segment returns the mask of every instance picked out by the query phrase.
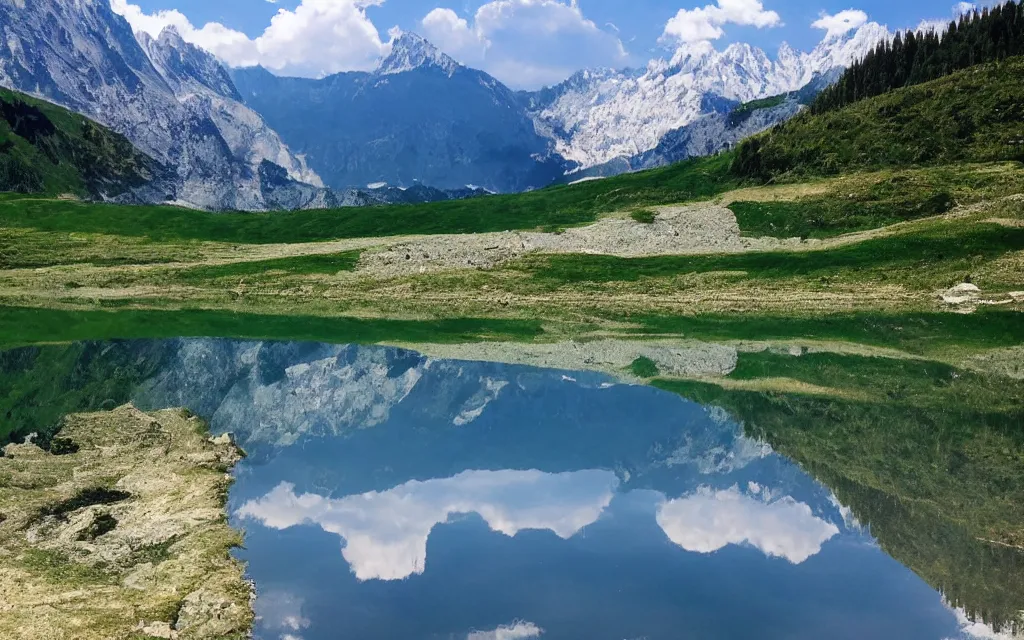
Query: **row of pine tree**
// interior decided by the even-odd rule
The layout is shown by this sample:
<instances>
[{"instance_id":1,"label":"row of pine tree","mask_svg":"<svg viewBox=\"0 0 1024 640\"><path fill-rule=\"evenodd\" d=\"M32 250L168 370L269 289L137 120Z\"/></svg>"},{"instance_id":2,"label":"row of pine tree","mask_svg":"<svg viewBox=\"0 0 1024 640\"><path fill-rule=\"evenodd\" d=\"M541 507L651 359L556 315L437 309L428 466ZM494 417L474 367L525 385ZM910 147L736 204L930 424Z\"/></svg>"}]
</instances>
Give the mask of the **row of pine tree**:
<instances>
[{"instance_id":1,"label":"row of pine tree","mask_svg":"<svg viewBox=\"0 0 1024 640\"><path fill-rule=\"evenodd\" d=\"M883 41L862 60L850 66L836 83L821 93L811 106L812 113L831 111L860 100L879 95L891 90L932 80L977 64L1001 60L1013 56L1024 55L1024 0L1011 1L1004 4L965 14L957 21L952 21L945 32L928 31L924 32L907 31L896 35L892 41Z\"/></svg>"}]
</instances>

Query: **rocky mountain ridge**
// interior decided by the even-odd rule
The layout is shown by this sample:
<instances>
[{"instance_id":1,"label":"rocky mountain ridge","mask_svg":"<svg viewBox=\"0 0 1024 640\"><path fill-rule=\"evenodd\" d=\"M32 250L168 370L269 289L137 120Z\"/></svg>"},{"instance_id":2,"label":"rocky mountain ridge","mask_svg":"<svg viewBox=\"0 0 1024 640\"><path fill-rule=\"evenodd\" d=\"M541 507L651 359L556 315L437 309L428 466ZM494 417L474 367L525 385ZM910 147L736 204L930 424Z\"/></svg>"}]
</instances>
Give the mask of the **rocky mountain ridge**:
<instances>
[{"instance_id":1,"label":"rocky mountain ridge","mask_svg":"<svg viewBox=\"0 0 1024 640\"><path fill-rule=\"evenodd\" d=\"M682 45L668 58L652 60L643 70L583 70L555 87L517 94L487 73L465 67L415 33L398 34L375 71L340 73L320 79L278 77L259 67L227 70L213 55L185 41L172 27L155 38L133 29L105 0L36 0L27 10L19 0L0 0L0 84L62 105L106 125L173 172L159 187L134 194L135 201L165 200L212 210L326 207L462 197L484 193L522 191L594 175L609 175L715 152L797 113L801 104L790 99L736 123L727 115L741 103L795 91L854 61L890 32L873 22L844 35L829 37L811 52L799 53L783 44L774 60L760 49L739 42L719 51L707 42Z\"/></svg>"},{"instance_id":2,"label":"rocky mountain ridge","mask_svg":"<svg viewBox=\"0 0 1024 640\"><path fill-rule=\"evenodd\" d=\"M394 40L390 53L373 72L340 73L321 79L281 78L261 68L235 69L230 72L245 102L261 114L335 188L385 182L404 186L421 182L451 188L473 183L498 192L519 191L586 177L607 175L667 164L696 155L712 154L795 115L804 104L792 96L735 124L726 115L742 103L806 89L820 90L847 66L889 35L887 28L872 22L846 34L829 36L810 52L797 52L784 43L775 59L748 44L734 44L719 52L710 42L681 45L670 58L653 60L643 69L592 69L580 71L559 85L533 92L512 92L492 76L463 66L418 35L404 32Z\"/></svg>"},{"instance_id":3,"label":"rocky mountain ridge","mask_svg":"<svg viewBox=\"0 0 1024 640\"><path fill-rule=\"evenodd\" d=\"M709 41L680 45L669 59L654 59L643 70L584 70L555 87L521 95L527 110L536 121L538 129L554 139L556 151L580 170L617 160L624 160L655 149L666 135L718 110L715 102L722 99L741 103L796 91L836 68L843 68L862 57L882 39L889 37L888 29L875 23L868 23L847 34L828 37L810 52L799 53L784 43L774 61L760 48L737 42L719 52Z\"/></svg>"},{"instance_id":4,"label":"rocky mountain ridge","mask_svg":"<svg viewBox=\"0 0 1024 640\"><path fill-rule=\"evenodd\" d=\"M136 147L159 162L176 169L171 200L207 209L264 209L303 206L299 201L269 199L258 168L266 160L283 168L290 182L301 183L315 189L322 185L317 175L292 153L255 112L240 103L222 67L211 55L185 42L172 30L167 30L158 38L137 38L124 18L113 12L107 0L82 0L72 3L55 0L36 0L28 7L16 0L1 0L0 5L0 83L79 112L127 137Z\"/></svg>"},{"instance_id":5,"label":"rocky mountain ridge","mask_svg":"<svg viewBox=\"0 0 1024 640\"><path fill-rule=\"evenodd\" d=\"M381 182L403 187L425 184L445 189L457 189L473 184L497 192L519 191L546 186L565 171L564 162L552 153L552 142L537 132L532 118L521 107L517 95L489 74L460 65L417 34L405 33L395 39L390 53L373 72L344 72L318 79L278 77L259 67L232 70L231 75L247 105L259 112L293 149L303 154L332 188L360 187Z\"/></svg>"}]
</instances>

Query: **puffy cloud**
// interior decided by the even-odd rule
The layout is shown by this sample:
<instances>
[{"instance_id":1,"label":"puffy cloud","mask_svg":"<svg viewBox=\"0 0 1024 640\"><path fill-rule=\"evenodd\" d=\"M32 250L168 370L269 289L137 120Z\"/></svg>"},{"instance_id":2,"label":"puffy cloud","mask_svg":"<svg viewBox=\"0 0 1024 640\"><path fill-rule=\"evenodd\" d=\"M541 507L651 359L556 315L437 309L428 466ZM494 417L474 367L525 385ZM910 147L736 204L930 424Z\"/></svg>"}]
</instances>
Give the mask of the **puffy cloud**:
<instances>
[{"instance_id":1,"label":"puffy cloud","mask_svg":"<svg viewBox=\"0 0 1024 640\"><path fill-rule=\"evenodd\" d=\"M467 20L459 17L454 10L447 8L435 8L422 19L421 23L424 35L451 55L467 51L482 50L486 48L486 41L481 38L475 30L471 29Z\"/></svg>"},{"instance_id":2,"label":"puffy cloud","mask_svg":"<svg viewBox=\"0 0 1024 640\"><path fill-rule=\"evenodd\" d=\"M678 13L667 22L662 37L662 41L679 42L697 42L718 39L724 35L723 25L732 24L762 28L781 26L782 22L778 12L766 10L760 0L718 0L717 4L691 9L680 9Z\"/></svg>"},{"instance_id":3,"label":"puffy cloud","mask_svg":"<svg viewBox=\"0 0 1024 640\"><path fill-rule=\"evenodd\" d=\"M759 497L744 494L735 488L717 491L702 489L688 496L665 502L658 510L657 521L671 541L689 551L700 553L711 553L731 544L748 544L771 556L784 558L797 565L819 552L823 543L839 533L838 526L814 516L808 505L786 497L774 500L758 487Z\"/></svg>"},{"instance_id":4,"label":"puffy cloud","mask_svg":"<svg viewBox=\"0 0 1024 640\"><path fill-rule=\"evenodd\" d=\"M262 34L254 39L218 23L208 23L198 28L177 10L164 10L149 14L127 0L111 0L111 7L117 13L125 17L136 33L145 32L155 37L166 27L174 26L185 40L209 51L228 64L234 66L248 66L260 64L278 73L314 77L335 72L373 68L389 46L365 13L368 7L381 4L384 0L304 0L293 10L280 9Z\"/></svg>"},{"instance_id":5,"label":"puffy cloud","mask_svg":"<svg viewBox=\"0 0 1024 640\"><path fill-rule=\"evenodd\" d=\"M238 516L255 520L270 528L284 529L303 524L314 524L345 539L342 554L359 580L399 580L424 571L429 533L436 525L446 522L451 514L478 513L493 530L512 537L522 530L549 530L566 540L597 519L611 501L618 482L614 473L607 471L583 471L555 474L532 471L500 471L467 471L451 478L409 482L384 492L373 492L336 499L327 498L314 494L296 494L293 485L282 483L264 497L247 502L237 512Z\"/></svg>"},{"instance_id":6,"label":"puffy cloud","mask_svg":"<svg viewBox=\"0 0 1024 640\"><path fill-rule=\"evenodd\" d=\"M852 9L848 9L839 12L833 15L822 14L818 20L812 23L811 27L826 30L826 39L840 36L865 24L868 20L868 16L864 11Z\"/></svg>"},{"instance_id":7,"label":"puffy cloud","mask_svg":"<svg viewBox=\"0 0 1024 640\"><path fill-rule=\"evenodd\" d=\"M485 70L512 86L525 88L560 82L581 67L604 66L618 67L630 63L630 58L616 32L603 29L584 16L575 2L567 4L558 0L494 0L481 6L470 19L463 18L450 8L435 8L421 20L422 34L447 53L464 64Z\"/></svg>"},{"instance_id":8,"label":"puffy cloud","mask_svg":"<svg viewBox=\"0 0 1024 640\"><path fill-rule=\"evenodd\" d=\"M543 634L543 630L533 623L518 621L510 625L503 625L493 630L487 631L476 631L470 632L467 636L467 640L516 640L539 637Z\"/></svg>"}]
</instances>

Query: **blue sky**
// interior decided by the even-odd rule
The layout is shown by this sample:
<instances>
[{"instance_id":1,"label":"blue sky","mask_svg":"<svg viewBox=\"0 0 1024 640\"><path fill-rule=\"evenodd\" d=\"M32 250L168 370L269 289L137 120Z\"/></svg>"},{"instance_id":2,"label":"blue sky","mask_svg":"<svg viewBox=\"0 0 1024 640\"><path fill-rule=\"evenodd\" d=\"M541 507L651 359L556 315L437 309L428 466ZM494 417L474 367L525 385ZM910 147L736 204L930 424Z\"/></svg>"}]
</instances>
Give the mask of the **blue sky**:
<instances>
[{"instance_id":1,"label":"blue sky","mask_svg":"<svg viewBox=\"0 0 1024 640\"><path fill-rule=\"evenodd\" d=\"M813 48L826 33L811 26L818 19L852 9L892 29L916 27L922 20L949 19L954 13L954 0L574 0L277 0L112 0L115 10L125 15L137 30L157 31L168 23L177 26L185 38L213 52L231 65L261 64L282 75L318 76L339 71L369 69L386 50L394 27L423 34L465 64L487 70L512 86L530 88L555 82L583 67L641 65L654 57L669 55L683 40L710 39L718 48L740 40L761 47L772 56L784 40L801 51Z\"/></svg>"}]
</instances>

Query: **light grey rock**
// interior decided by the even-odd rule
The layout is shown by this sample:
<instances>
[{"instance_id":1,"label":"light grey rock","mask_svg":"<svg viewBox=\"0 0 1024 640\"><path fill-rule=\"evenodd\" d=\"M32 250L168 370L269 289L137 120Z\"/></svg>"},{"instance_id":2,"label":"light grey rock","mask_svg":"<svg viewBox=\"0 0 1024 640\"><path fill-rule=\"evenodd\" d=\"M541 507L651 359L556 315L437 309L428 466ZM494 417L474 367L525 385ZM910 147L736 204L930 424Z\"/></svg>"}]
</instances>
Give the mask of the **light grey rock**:
<instances>
[{"instance_id":1,"label":"light grey rock","mask_svg":"<svg viewBox=\"0 0 1024 640\"><path fill-rule=\"evenodd\" d=\"M880 41L892 36L886 28L875 23L868 23L849 33L826 38L810 52L798 52L784 44L773 61L763 50L737 42L718 52L710 42L682 44L669 59L652 59L645 68L614 71L605 69L581 71L559 85L536 92L521 94L521 99L536 122L538 130L555 139L555 151L580 170L606 164L621 158L631 158L655 149L669 133L691 124L715 110L709 99L717 97L740 103L795 91L834 69L843 68L862 57Z\"/></svg>"},{"instance_id":2,"label":"light grey rock","mask_svg":"<svg viewBox=\"0 0 1024 640\"><path fill-rule=\"evenodd\" d=\"M318 176L290 151L256 113L241 104L226 72L212 56L186 43L172 30L167 30L157 39L143 37L137 40L126 20L112 11L107 0L0 0L0 80L5 86L47 99L87 116L126 136L137 148L174 170L170 188L134 194L138 201L169 198L187 205L210 209L267 209L259 167L266 160L282 167L290 180L319 187Z\"/></svg>"}]
</instances>

